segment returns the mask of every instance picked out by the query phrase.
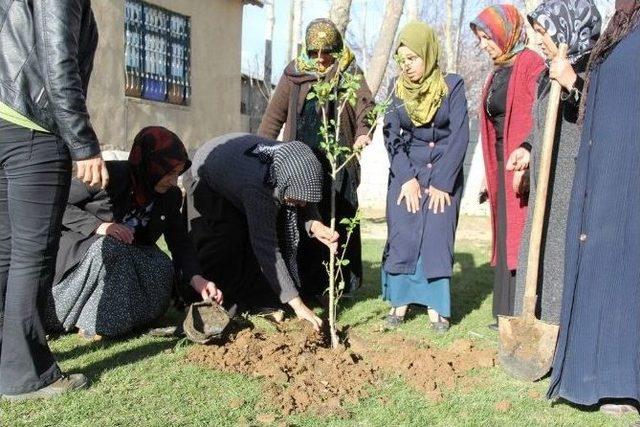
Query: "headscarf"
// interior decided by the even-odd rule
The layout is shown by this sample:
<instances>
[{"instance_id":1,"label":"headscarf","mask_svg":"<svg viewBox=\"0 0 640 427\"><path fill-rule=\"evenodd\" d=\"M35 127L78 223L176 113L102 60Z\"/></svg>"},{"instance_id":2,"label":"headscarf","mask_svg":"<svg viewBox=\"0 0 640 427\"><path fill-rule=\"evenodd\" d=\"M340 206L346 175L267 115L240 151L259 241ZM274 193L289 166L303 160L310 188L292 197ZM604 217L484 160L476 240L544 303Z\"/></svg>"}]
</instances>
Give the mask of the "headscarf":
<instances>
[{"instance_id":1,"label":"headscarf","mask_svg":"<svg viewBox=\"0 0 640 427\"><path fill-rule=\"evenodd\" d=\"M173 171L180 164L185 163L184 173L191 165L185 146L177 135L163 127L157 126L143 128L135 137L128 161L131 169L133 194L132 203L134 208L145 208L152 202L155 195L155 187L162 178Z\"/></svg>"},{"instance_id":2,"label":"headscarf","mask_svg":"<svg viewBox=\"0 0 640 427\"><path fill-rule=\"evenodd\" d=\"M600 34L602 18L593 0L546 0L527 16L532 26L535 21L544 28L556 45L563 43L568 44L567 58L572 65L590 54Z\"/></svg>"},{"instance_id":3,"label":"headscarf","mask_svg":"<svg viewBox=\"0 0 640 427\"><path fill-rule=\"evenodd\" d=\"M516 7L510 4L504 4L486 7L470 24L471 28L474 32L479 29L486 33L497 45L501 49L502 55L494 60L495 65L504 65L509 62L512 58L526 47L527 39L524 22L520 13Z\"/></svg>"},{"instance_id":4,"label":"headscarf","mask_svg":"<svg viewBox=\"0 0 640 427\"><path fill-rule=\"evenodd\" d=\"M322 18L313 21L309 24L306 30L305 41L305 47L301 53L296 59L296 68L298 72L323 76L329 73L336 68L334 65L326 69L316 62L310 59L309 55L314 52L322 52L332 54L337 56L337 68L341 71L345 71L350 66L354 60L355 56L349 47L344 43L343 38L335 24L331 20Z\"/></svg>"},{"instance_id":5,"label":"headscarf","mask_svg":"<svg viewBox=\"0 0 640 427\"><path fill-rule=\"evenodd\" d=\"M281 202L286 198L311 203L318 203L322 198L322 187L323 177L322 166L313 152L306 144L296 141L292 141L271 146L258 144L253 151L261 161L269 166L266 183L276 189L282 206L278 221L283 234L283 256L291 277L299 288L300 282L297 260L297 252L300 240L298 225L298 208Z\"/></svg>"},{"instance_id":6,"label":"headscarf","mask_svg":"<svg viewBox=\"0 0 640 427\"><path fill-rule=\"evenodd\" d=\"M328 53L337 53L341 51L343 47L343 39L336 25L331 20L323 18L312 20L312 22L307 26L305 37L306 52L314 52L322 51Z\"/></svg>"},{"instance_id":7,"label":"headscarf","mask_svg":"<svg viewBox=\"0 0 640 427\"><path fill-rule=\"evenodd\" d=\"M395 93L398 98L404 101L406 109L414 125L421 126L431 122L441 105L443 99L448 93L448 87L445 81L443 73L439 66L441 55L440 44L436 32L424 22L415 21L407 24L399 34L398 47L406 46L425 62L425 72L418 82L412 82L403 72L398 78L395 88Z\"/></svg>"}]
</instances>

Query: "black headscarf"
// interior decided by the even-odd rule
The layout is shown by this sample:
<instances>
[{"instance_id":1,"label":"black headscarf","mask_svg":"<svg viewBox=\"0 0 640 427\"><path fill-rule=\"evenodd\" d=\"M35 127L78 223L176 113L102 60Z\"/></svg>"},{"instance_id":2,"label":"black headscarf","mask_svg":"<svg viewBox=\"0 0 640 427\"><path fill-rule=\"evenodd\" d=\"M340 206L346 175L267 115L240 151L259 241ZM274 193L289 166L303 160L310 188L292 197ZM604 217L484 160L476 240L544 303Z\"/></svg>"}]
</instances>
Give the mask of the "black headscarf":
<instances>
[{"instance_id":1,"label":"black headscarf","mask_svg":"<svg viewBox=\"0 0 640 427\"><path fill-rule=\"evenodd\" d=\"M535 21L545 29L556 45L563 43L568 44L567 58L571 64L575 64L591 53L600 35L602 18L593 0L545 0L532 12L527 16L532 26Z\"/></svg>"},{"instance_id":2,"label":"black headscarf","mask_svg":"<svg viewBox=\"0 0 640 427\"><path fill-rule=\"evenodd\" d=\"M271 146L258 144L254 150L262 162L269 165L269 170L265 179L268 184L276 190L281 204L281 210L278 221L283 237L283 256L289 272L297 286L301 285L298 271L297 254L300 237L298 226L298 207L283 202L285 198L308 203L318 203L322 198L322 190L323 174L321 165L313 152L306 144L296 141L292 141Z\"/></svg>"}]
</instances>

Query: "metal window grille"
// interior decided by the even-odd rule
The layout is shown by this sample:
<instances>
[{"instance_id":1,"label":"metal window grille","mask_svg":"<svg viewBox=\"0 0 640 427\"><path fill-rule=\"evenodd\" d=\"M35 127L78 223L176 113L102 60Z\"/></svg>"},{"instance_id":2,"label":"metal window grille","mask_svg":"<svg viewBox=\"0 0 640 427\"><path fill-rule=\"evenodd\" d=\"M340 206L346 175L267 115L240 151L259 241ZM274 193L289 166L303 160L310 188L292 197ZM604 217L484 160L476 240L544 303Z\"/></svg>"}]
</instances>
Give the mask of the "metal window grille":
<instances>
[{"instance_id":1,"label":"metal window grille","mask_svg":"<svg viewBox=\"0 0 640 427\"><path fill-rule=\"evenodd\" d=\"M155 101L181 105L189 105L191 94L190 58L191 52L191 27L190 18L140 0L125 0L125 95Z\"/></svg>"}]
</instances>

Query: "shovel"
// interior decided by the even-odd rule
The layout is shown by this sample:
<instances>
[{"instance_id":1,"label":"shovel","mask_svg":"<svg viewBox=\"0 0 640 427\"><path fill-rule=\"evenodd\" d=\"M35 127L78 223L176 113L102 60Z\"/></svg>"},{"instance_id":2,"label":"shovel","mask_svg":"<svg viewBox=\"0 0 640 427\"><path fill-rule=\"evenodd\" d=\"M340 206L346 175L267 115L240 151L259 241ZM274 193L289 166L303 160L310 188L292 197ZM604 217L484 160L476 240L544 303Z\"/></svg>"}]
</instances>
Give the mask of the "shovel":
<instances>
[{"instance_id":1,"label":"shovel","mask_svg":"<svg viewBox=\"0 0 640 427\"><path fill-rule=\"evenodd\" d=\"M528 255L522 314L518 317L499 316L499 356L500 364L507 373L515 377L532 381L540 379L549 372L553 359L559 327L539 320L535 316L540 255L540 247L545 216L550 171L553 151L561 88L557 81L552 79L544 130L542 150L533 217ZM558 55L565 58L567 50L567 44L560 44Z\"/></svg>"}]
</instances>

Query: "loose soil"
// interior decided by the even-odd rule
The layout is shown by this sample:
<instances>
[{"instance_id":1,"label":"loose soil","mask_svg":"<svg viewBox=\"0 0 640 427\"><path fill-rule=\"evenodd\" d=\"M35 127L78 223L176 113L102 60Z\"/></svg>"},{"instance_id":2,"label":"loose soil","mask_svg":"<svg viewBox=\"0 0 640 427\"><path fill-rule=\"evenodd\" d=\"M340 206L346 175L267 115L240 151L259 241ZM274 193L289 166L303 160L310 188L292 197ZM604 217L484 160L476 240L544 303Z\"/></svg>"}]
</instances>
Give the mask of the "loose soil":
<instances>
[{"instance_id":1,"label":"loose soil","mask_svg":"<svg viewBox=\"0 0 640 427\"><path fill-rule=\"evenodd\" d=\"M464 387L464 379L472 369L495 366L496 350L478 348L469 340L460 340L443 349L435 348L425 344L393 335L384 335L371 342L352 333L348 334L347 346L334 350L330 349L324 336L311 330L299 321L291 320L278 325L276 332L249 327L231 332L226 342L216 345L191 347L186 360L218 370L244 374L265 379L262 405L266 411L274 408L283 415L295 414L304 412L322 416L331 415L345 417L350 416L343 406L368 396L373 387L383 379L394 376L400 376L416 389L424 393L429 400L437 402L443 399L443 393L456 387Z\"/></svg>"}]
</instances>

